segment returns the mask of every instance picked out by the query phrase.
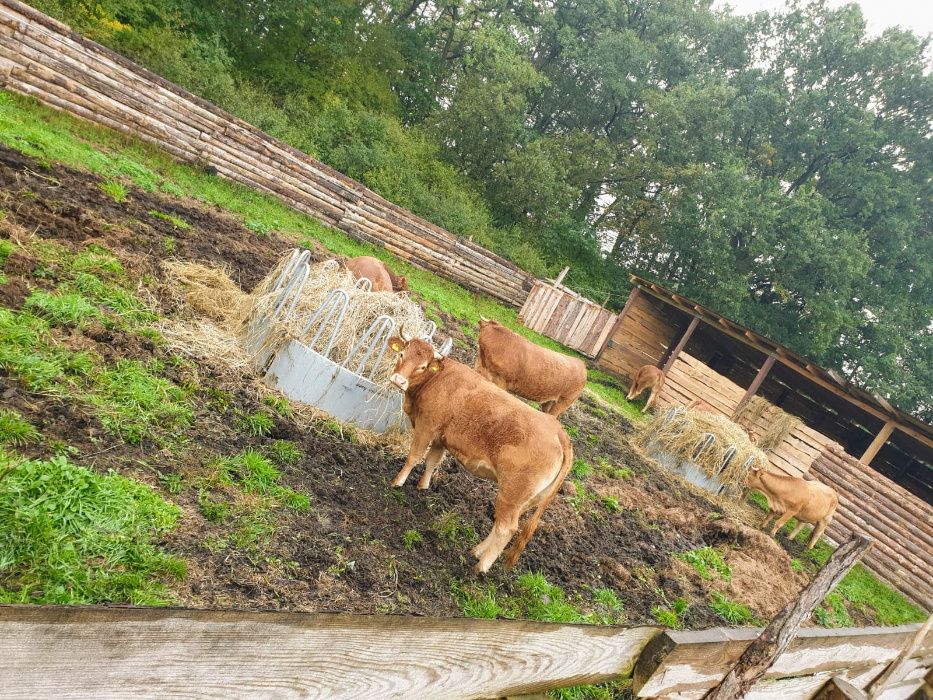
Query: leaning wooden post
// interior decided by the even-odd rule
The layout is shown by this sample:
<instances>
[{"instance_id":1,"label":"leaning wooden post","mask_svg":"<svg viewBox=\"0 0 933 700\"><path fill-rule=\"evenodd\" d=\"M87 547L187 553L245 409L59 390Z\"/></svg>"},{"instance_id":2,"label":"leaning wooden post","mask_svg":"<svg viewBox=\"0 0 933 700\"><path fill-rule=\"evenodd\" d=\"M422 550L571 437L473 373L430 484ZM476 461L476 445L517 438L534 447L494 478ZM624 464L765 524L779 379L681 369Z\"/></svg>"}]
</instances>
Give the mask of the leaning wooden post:
<instances>
[{"instance_id":1,"label":"leaning wooden post","mask_svg":"<svg viewBox=\"0 0 933 700\"><path fill-rule=\"evenodd\" d=\"M859 560L872 543L867 537L856 534L836 549L830 558L796 600L789 603L745 650L735 665L718 686L705 696L705 700L738 700L746 695L748 691L767 671L785 650L796 635L803 621L809 618L814 609Z\"/></svg>"},{"instance_id":2,"label":"leaning wooden post","mask_svg":"<svg viewBox=\"0 0 933 700\"><path fill-rule=\"evenodd\" d=\"M909 644L904 648L895 661L891 663L883 673L869 685L869 695L873 698L879 696L890 682L897 682L909 660L920 647L933 629L933 614L931 614Z\"/></svg>"}]
</instances>

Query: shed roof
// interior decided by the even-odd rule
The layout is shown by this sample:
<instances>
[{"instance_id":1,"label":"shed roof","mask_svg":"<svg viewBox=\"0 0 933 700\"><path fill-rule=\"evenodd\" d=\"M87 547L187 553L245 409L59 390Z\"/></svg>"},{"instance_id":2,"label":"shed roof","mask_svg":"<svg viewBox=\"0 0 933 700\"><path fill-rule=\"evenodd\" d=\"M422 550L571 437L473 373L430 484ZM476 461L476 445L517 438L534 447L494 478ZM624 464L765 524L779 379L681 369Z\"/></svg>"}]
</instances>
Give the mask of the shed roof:
<instances>
[{"instance_id":1,"label":"shed roof","mask_svg":"<svg viewBox=\"0 0 933 700\"><path fill-rule=\"evenodd\" d=\"M631 282L642 291L674 307L699 318L735 339L768 355L774 355L779 362L878 418L895 423L897 428L917 439L928 446L933 448L933 426L893 406L877 393L869 392L846 380L835 371L821 367L794 351L665 287L635 275L631 275Z\"/></svg>"}]
</instances>

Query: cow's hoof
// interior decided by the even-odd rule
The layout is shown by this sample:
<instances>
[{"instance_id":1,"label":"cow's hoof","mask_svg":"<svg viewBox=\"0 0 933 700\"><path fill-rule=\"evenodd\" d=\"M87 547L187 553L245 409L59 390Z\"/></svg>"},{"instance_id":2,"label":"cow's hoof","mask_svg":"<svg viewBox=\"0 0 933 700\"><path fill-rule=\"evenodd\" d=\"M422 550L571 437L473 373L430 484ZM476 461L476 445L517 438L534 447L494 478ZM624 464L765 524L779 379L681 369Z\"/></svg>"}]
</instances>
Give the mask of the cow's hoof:
<instances>
[{"instance_id":1,"label":"cow's hoof","mask_svg":"<svg viewBox=\"0 0 933 700\"><path fill-rule=\"evenodd\" d=\"M488 573L489 566L482 566L481 562L478 562L473 568L474 573L484 576Z\"/></svg>"}]
</instances>

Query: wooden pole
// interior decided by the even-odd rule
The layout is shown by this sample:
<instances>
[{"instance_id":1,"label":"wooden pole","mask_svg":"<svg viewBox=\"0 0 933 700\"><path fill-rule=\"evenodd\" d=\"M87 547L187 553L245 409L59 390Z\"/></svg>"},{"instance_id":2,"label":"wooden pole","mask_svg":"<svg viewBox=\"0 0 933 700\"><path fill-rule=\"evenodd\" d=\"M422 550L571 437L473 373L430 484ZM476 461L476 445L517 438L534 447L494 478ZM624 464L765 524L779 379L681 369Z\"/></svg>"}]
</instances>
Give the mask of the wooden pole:
<instances>
[{"instance_id":1,"label":"wooden pole","mask_svg":"<svg viewBox=\"0 0 933 700\"><path fill-rule=\"evenodd\" d=\"M596 362L598 363L602 356L608 344L614 337L629 310L640 294L640 287L634 286L621 312L619 313L613 326L596 355Z\"/></svg>"},{"instance_id":2,"label":"wooden pole","mask_svg":"<svg viewBox=\"0 0 933 700\"><path fill-rule=\"evenodd\" d=\"M746 405L756 393L772 368L777 358L775 354L770 354L760 368L755 378L749 386L733 412L732 417L734 420Z\"/></svg>"},{"instance_id":3,"label":"wooden pole","mask_svg":"<svg viewBox=\"0 0 933 700\"><path fill-rule=\"evenodd\" d=\"M877 454L890 436L896 426L896 422L892 420L888 420L879 431L872 442L862 455L859 461L869 466L873 459Z\"/></svg>"},{"instance_id":4,"label":"wooden pole","mask_svg":"<svg viewBox=\"0 0 933 700\"><path fill-rule=\"evenodd\" d=\"M719 685L705 696L705 700L740 700L748 691L767 671L795 637L802 623L809 618L814 609L859 560L870 546L871 540L861 535L856 534L835 550L828 561L817 573L798 599L790 602L746 649L736 664Z\"/></svg>"},{"instance_id":5,"label":"wooden pole","mask_svg":"<svg viewBox=\"0 0 933 700\"><path fill-rule=\"evenodd\" d=\"M693 316L689 324L677 344L671 352L664 363L661 371L666 375L669 370L673 365L680 353L687 344L698 325L700 320L698 316Z\"/></svg>"},{"instance_id":6,"label":"wooden pole","mask_svg":"<svg viewBox=\"0 0 933 700\"><path fill-rule=\"evenodd\" d=\"M570 268L569 266L565 266L561 271L557 277L554 282L554 286L556 287L560 286L563 280L568 273Z\"/></svg>"},{"instance_id":7,"label":"wooden pole","mask_svg":"<svg viewBox=\"0 0 933 700\"><path fill-rule=\"evenodd\" d=\"M909 660L923 644L933 628L933 614L931 614L923 625L917 632L911 643L906 646L895 661L879 676L868 686L870 698L876 698L882 694L889 683L898 681Z\"/></svg>"}]
</instances>

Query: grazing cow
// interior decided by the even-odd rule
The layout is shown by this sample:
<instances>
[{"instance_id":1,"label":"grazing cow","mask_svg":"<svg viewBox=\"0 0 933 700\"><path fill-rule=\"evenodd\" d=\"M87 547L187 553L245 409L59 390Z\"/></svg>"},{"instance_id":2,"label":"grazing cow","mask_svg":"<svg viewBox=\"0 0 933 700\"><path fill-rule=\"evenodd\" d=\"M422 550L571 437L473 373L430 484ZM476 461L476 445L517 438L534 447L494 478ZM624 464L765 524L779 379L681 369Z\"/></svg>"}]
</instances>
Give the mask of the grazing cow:
<instances>
[{"instance_id":1,"label":"grazing cow","mask_svg":"<svg viewBox=\"0 0 933 700\"><path fill-rule=\"evenodd\" d=\"M475 368L478 373L499 387L528 400L539 402L542 411L554 416L560 416L581 394L587 382L586 366L581 360L538 346L497 322L480 317L479 348Z\"/></svg>"},{"instance_id":2,"label":"grazing cow","mask_svg":"<svg viewBox=\"0 0 933 700\"><path fill-rule=\"evenodd\" d=\"M832 488L818 481L810 481L797 477L775 473L756 467L750 470L746 480L746 489L761 491L766 497L769 508L768 523L773 513L777 518L770 531L772 538L784 524L793 517L798 518L798 524L788 536L793 540L806 523L814 525L814 529L806 548L812 549L832 519L838 504L838 496Z\"/></svg>"},{"instance_id":3,"label":"grazing cow","mask_svg":"<svg viewBox=\"0 0 933 700\"><path fill-rule=\"evenodd\" d=\"M644 365L636 373L629 391L626 397L630 401L636 398L649 389L651 390L648 398L643 408L643 412L647 411L654 403L663 386L665 379L663 371L655 366L649 365Z\"/></svg>"},{"instance_id":4,"label":"grazing cow","mask_svg":"<svg viewBox=\"0 0 933 700\"><path fill-rule=\"evenodd\" d=\"M362 256L349 259L344 263L346 268L358 279L365 277L372 282L372 291L394 291L399 292L408 290L407 279L403 276L397 276L381 261L376 258L368 256Z\"/></svg>"},{"instance_id":5,"label":"grazing cow","mask_svg":"<svg viewBox=\"0 0 933 700\"><path fill-rule=\"evenodd\" d=\"M480 377L474 370L450 358L440 356L429 343L419 339L407 340L392 336L388 346L400 353L391 382L404 392L403 406L413 425L412 443L405 463L391 485L402 486L414 467L426 453L424 473L418 484L419 489L428 489L432 474L448 450L471 474L498 482L493 528L488 536L470 552L477 558L476 572L486 573L518 530L520 516L527 508L536 507L508 553L506 567L514 565L535 530L543 512L561 487L573 461L572 446L566 433L555 417L538 412Z\"/></svg>"}]
</instances>

